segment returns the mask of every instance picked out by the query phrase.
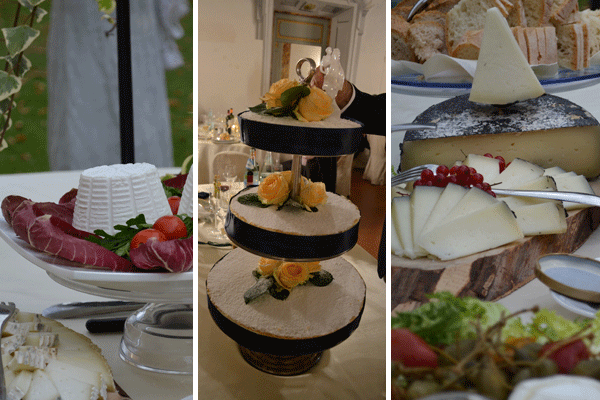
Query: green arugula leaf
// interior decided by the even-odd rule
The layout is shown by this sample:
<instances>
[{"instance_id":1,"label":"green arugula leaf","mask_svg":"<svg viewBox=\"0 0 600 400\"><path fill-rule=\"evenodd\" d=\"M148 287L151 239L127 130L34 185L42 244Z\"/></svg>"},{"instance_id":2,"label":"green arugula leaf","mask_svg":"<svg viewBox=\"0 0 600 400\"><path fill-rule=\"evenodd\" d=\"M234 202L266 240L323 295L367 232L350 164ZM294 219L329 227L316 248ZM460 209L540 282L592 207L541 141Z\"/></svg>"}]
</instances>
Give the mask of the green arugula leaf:
<instances>
[{"instance_id":1,"label":"green arugula leaf","mask_svg":"<svg viewBox=\"0 0 600 400\"><path fill-rule=\"evenodd\" d=\"M126 225L119 224L114 227L118 232L113 235L109 234L103 230L95 230L94 233L101 237L91 237L86 240L95 243L113 252L122 257L128 258L131 241L136 234L142 230L152 228L152 224L146 223L145 216L141 214L126 221Z\"/></svg>"},{"instance_id":2,"label":"green arugula leaf","mask_svg":"<svg viewBox=\"0 0 600 400\"><path fill-rule=\"evenodd\" d=\"M309 278L309 282L316 286L323 287L328 285L332 282L334 278L333 278L332 274L325 270L321 270L311 274L313 275Z\"/></svg>"},{"instance_id":3,"label":"green arugula leaf","mask_svg":"<svg viewBox=\"0 0 600 400\"><path fill-rule=\"evenodd\" d=\"M238 201L242 204L252 206L263 208L267 208L271 205L266 205L262 203L259 197L256 193L251 193L249 194L243 195L238 197Z\"/></svg>"}]
</instances>

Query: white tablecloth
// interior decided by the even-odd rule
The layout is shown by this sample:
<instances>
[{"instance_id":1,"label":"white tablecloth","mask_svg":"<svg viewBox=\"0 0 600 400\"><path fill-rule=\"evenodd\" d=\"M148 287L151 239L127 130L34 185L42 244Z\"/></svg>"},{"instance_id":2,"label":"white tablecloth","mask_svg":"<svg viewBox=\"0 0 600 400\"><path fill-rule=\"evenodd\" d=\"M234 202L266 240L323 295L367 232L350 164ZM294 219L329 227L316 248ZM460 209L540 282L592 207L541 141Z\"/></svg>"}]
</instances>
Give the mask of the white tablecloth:
<instances>
[{"instance_id":1,"label":"white tablecloth","mask_svg":"<svg viewBox=\"0 0 600 400\"><path fill-rule=\"evenodd\" d=\"M40 268L27 261L0 239L0 269L2 276L0 280L0 297L2 301L13 301L21 311L40 313L46 308L57 303L83 301L105 301L109 299L79 292L65 287L55 282ZM89 334L85 327L86 318L59 320L68 327L87 336L101 349L113 372L116 381L133 400L159 399L164 400L179 400L193 393L193 376L179 376L147 372L123 362L117 354L122 334ZM0 175L0 200L9 194L20 195L30 198L35 201L48 201L57 202L61 195L78 186L79 171ZM179 172L174 169L160 171L162 172Z\"/></svg>"},{"instance_id":2,"label":"white tablecloth","mask_svg":"<svg viewBox=\"0 0 600 400\"><path fill-rule=\"evenodd\" d=\"M548 288L537 279L534 280L499 301L512 311L516 311L537 304L541 307L552 309L564 316L572 319L578 316L560 306L552 299ZM421 96L404 94L392 89L391 100L391 124L412 122L416 116L429 107L446 99L442 97ZM581 106L587 110L596 118L600 120L600 84L597 83L591 86L576 89L571 91L557 92L551 94L565 98ZM577 250L574 254L592 258L600 258L600 233L598 229L586 242L581 248ZM399 144L404 136L404 132L397 132L392 134L391 153L393 166L398 167L400 159Z\"/></svg>"},{"instance_id":3,"label":"white tablecloth","mask_svg":"<svg viewBox=\"0 0 600 400\"><path fill-rule=\"evenodd\" d=\"M198 153L197 158L195 161L197 166L198 176L198 183L200 184L213 182L214 177L214 173L212 165L216 154L225 151L236 151L246 153L249 157L251 152L250 147L240 142L228 144L220 143L216 143L211 140L198 140Z\"/></svg>"},{"instance_id":4,"label":"white tablecloth","mask_svg":"<svg viewBox=\"0 0 600 400\"><path fill-rule=\"evenodd\" d=\"M205 284L208 273L213 264L230 250L200 245L198 256L198 297L199 301L198 312L198 383L200 398L223 399L301 399L384 399L386 388L386 325L387 319L385 282L377 277L377 261L358 245L342 257L351 263L363 277L367 287L366 305L359 327L348 339L331 349L324 352L320 363L308 373L294 377L280 377L264 373L252 367L243 360L236 343L221 331L213 321L208 311ZM200 185L199 190L207 190L208 186Z\"/></svg>"}]
</instances>

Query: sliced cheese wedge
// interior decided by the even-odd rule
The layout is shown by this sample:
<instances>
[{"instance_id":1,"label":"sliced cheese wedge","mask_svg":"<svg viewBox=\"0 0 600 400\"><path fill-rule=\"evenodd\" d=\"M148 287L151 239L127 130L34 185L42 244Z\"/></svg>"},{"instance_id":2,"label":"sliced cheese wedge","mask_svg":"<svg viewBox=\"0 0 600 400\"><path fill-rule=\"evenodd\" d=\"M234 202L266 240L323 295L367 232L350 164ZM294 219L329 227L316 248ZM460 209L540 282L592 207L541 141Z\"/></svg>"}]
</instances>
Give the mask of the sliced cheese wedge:
<instances>
[{"instance_id":1,"label":"sliced cheese wedge","mask_svg":"<svg viewBox=\"0 0 600 400\"><path fill-rule=\"evenodd\" d=\"M554 167L546 168L543 175L548 176L554 176L559 175L566 172L564 169L558 166L552 166Z\"/></svg>"},{"instance_id":2,"label":"sliced cheese wedge","mask_svg":"<svg viewBox=\"0 0 600 400\"><path fill-rule=\"evenodd\" d=\"M449 183L440 196L440 198L431 212L421 232L420 236L428 232L439 223L442 219L446 217L449 213L467 193L468 189L457 184Z\"/></svg>"},{"instance_id":3,"label":"sliced cheese wedge","mask_svg":"<svg viewBox=\"0 0 600 400\"><path fill-rule=\"evenodd\" d=\"M495 188L508 189L520 187L528 182L540 177L544 174L544 168L530 162L520 159L515 159L505 168L506 169L490 182L489 182L492 186L492 190Z\"/></svg>"},{"instance_id":4,"label":"sliced cheese wedge","mask_svg":"<svg viewBox=\"0 0 600 400\"><path fill-rule=\"evenodd\" d=\"M484 181L489 183L500 174L499 161L498 159L487 157L481 155L475 154L469 154L466 158L463 164L473 168L484 177Z\"/></svg>"},{"instance_id":5,"label":"sliced cheese wedge","mask_svg":"<svg viewBox=\"0 0 600 400\"><path fill-rule=\"evenodd\" d=\"M29 371L22 371L16 375L6 387L7 399L13 399L18 400L22 399L29 389L32 379L33 374Z\"/></svg>"},{"instance_id":6,"label":"sliced cheese wedge","mask_svg":"<svg viewBox=\"0 0 600 400\"><path fill-rule=\"evenodd\" d=\"M394 224L398 229L398 233L401 244L404 250L404 255L412 259L417 258L413 249L412 233L410 209L410 200L409 196L395 197L392 203L392 207L395 208L395 219Z\"/></svg>"},{"instance_id":7,"label":"sliced cheese wedge","mask_svg":"<svg viewBox=\"0 0 600 400\"><path fill-rule=\"evenodd\" d=\"M61 399L60 394L47 374L42 370L37 370L33 372L31 384L28 391L23 398L23 400L57 400Z\"/></svg>"},{"instance_id":8,"label":"sliced cheese wedge","mask_svg":"<svg viewBox=\"0 0 600 400\"><path fill-rule=\"evenodd\" d=\"M585 177L581 175L576 175L562 174L555 177L556 186L558 191L572 192L588 194L595 194L592 188L589 183ZM568 202L562 202L566 210L572 210L586 208L590 206L578 203Z\"/></svg>"},{"instance_id":9,"label":"sliced cheese wedge","mask_svg":"<svg viewBox=\"0 0 600 400\"><path fill-rule=\"evenodd\" d=\"M505 203L498 202L492 205L448 222L433 229L421 238L419 244L431 254L442 260L451 260L494 248L507 244L524 237L523 233L518 224L514 215Z\"/></svg>"},{"instance_id":10,"label":"sliced cheese wedge","mask_svg":"<svg viewBox=\"0 0 600 400\"><path fill-rule=\"evenodd\" d=\"M444 189L440 187L430 186L416 186L410 196L411 218L412 235L415 255L420 256L424 256L428 254L418 244L417 240L419 237L423 228L434 207L438 201Z\"/></svg>"},{"instance_id":11,"label":"sliced cheese wedge","mask_svg":"<svg viewBox=\"0 0 600 400\"><path fill-rule=\"evenodd\" d=\"M460 218L473 212L485 208L498 202L498 200L489 194L478 188L470 188L463 197L449 212L440 222L439 224L445 224L459 218ZM429 227L429 233L437 227L436 226Z\"/></svg>"},{"instance_id":12,"label":"sliced cheese wedge","mask_svg":"<svg viewBox=\"0 0 600 400\"><path fill-rule=\"evenodd\" d=\"M469 100L473 102L487 104L502 105L538 97L544 94L544 90L520 48L505 18L498 8L494 7L487 10L482 42Z\"/></svg>"},{"instance_id":13,"label":"sliced cheese wedge","mask_svg":"<svg viewBox=\"0 0 600 400\"><path fill-rule=\"evenodd\" d=\"M561 203L548 202L539 204L522 207L515 210L514 212L518 223L525 236L543 235L550 234L560 234L566 232L567 228L566 215L566 211Z\"/></svg>"},{"instance_id":14,"label":"sliced cheese wedge","mask_svg":"<svg viewBox=\"0 0 600 400\"><path fill-rule=\"evenodd\" d=\"M524 184L513 187L510 189L519 190L528 190L551 191L557 191L557 186L553 177L549 176L541 176ZM529 197L505 196L499 196L499 198L506 203L513 211L519 208L526 206L550 202L557 203L561 203L558 201Z\"/></svg>"},{"instance_id":15,"label":"sliced cheese wedge","mask_svg":"<svg viewBox=\"0 0 600 400\"><path fill-rule=\"evenodd\" d=\"M69 397L75 393L85 393L88 399L97 399L106 398L107 392L106 385L103 380L100 373L75 366L53 358L46 367L45 371L51 379L61 395L61 399L80 399L85 397ZM76 389L72 393L71 389Z\"/></svg>"},{"instance_id":16,"label":"sliced cheese wedge","mask_svg":"<svg viewBox=\"0 0 600 400\"><path fill-rule=\"evenodd\" d=\"M400 241L400 237L398 232L399 228L397 224L396 212L395 207L391 207L391 219L392 223L390 229L390 237L392 253L399 256L404 256L404 250Z\"/></svg>"}]
</instances>

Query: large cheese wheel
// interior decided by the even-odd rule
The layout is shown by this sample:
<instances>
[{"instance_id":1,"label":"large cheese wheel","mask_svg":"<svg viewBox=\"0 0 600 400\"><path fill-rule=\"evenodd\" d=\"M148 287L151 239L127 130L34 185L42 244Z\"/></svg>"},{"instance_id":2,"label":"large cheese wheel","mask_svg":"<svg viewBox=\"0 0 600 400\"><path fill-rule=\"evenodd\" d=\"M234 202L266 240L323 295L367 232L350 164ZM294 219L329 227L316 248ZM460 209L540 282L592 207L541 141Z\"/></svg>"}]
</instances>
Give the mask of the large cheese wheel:
<instances>
[{"instance_id":1,"label":"large cheese wheel","mask_svg":"<svg viewBox=\"0 0 600 400\"><path fill-rule=\"evenodd\" d=\"M507 163L518 157L544 167L558 166L568 171L572 171L592 179L600 174L600 128L598 121L587 111L580 106L560 97L546 94L536 98L501 107L470 102L467 94L446 100L427 109L414 120L415 123L437 123L437 129L427 130L411 130L406 132L401 148L401 169L405 170L414 166L431 163L452 165L458 160L462 160L469 154L482 154L489 153L503 156Z\"/></svg>"}]
</instances>

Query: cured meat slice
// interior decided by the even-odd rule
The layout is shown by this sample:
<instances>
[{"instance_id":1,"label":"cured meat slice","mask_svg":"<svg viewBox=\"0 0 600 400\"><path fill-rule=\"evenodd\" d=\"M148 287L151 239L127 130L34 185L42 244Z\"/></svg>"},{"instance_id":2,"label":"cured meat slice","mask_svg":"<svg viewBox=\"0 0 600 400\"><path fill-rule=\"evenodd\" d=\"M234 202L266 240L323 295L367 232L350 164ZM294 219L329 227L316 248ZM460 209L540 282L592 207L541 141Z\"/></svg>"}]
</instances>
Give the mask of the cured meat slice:
<instances>
[{"instance_id":1,"label":"cured meat slice","mask_svg":"<svg viewBox=\"0 0 600 400\"><path fill-rule=\"evenodd\" d=\"M14 195L10 195L5 197L2 202L0 206L4 218L8 224L12 226L12 216L17 207L25 200L30 200L24 197Z\"/></svg>"},{"instance_id":2,"label":"cured meat slice","mask_svg":"<svg viewBox=\"0 0 600 400\"><path fill-rule=\"evenodd\" d=\"M131 249L129 255L134 265L139 268L148 270L157 269L165 269L171 272L184 272L190 270L193 264L193 236L185 239L178 239L161 242L157 240L150 240L135 249Z\"/></svg>"},{"instance_id":3,"label":"cured meat slice","mask_svg":"<svg viewBox=\"0 0 600 400\"><path fill-rule=\"evenodd\" d=\"M66 233L56 226L56 222L52 223L53 216L49 215L38 216L29 226L28 231L29 243L34 247L42 251L59 256L68 260L78 262L87 265L109 268L114 271L127 272L133 272L134 268L131 262L96 244L70 235Z\"/></svg>"},{"instance_id":4,"label":"cured meat slice","mask_svg":"<svg viewBox=\"0 0 600 400\"><path fill-rule=\"evenodd\" d=\"M28 243L30 243L28 235L29 228L35 219L36 215L33 209L33 205L36 204L30 200L24 199L26 200L21 201L17 207L13 210L12 214L12 226L15 233L18 237L24 240Z\"/></svg>"},{"instance_id":5,"label":"cured meat slice","mask_svg":"<svg viewBox=\"0 0 600 400\"><path fill-rule=\"evenodd\" d=\"M59 218L69 224L72 224L73 220L74 204L69 203L59 204L48 202L43 202L39 203L33 203L33 209L37 217L38 216L47 215L51 215Z\"/></svg>"}]
</instances>

